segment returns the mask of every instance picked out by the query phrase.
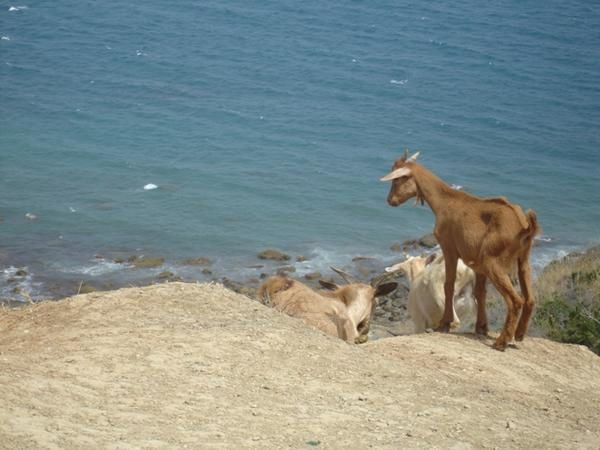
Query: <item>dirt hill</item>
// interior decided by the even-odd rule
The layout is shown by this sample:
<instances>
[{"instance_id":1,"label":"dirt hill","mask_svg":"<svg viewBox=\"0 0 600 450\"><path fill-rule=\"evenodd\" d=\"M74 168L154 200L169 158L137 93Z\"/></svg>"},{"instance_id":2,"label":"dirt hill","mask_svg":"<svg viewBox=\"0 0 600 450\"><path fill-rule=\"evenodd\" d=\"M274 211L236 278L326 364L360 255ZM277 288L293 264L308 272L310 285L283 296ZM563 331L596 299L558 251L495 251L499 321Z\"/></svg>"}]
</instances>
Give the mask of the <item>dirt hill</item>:
<instances>
[{"instance_id":1,"label":"dirt hill","mask_svg":"<svg viewBox=\"0 0 600 450\"><path fill-rule=\"evenodd\" d=\"M529 338L518 348L501 353L491 349L492 340L479 340L469 335L424 334L383 339L359 346L347 345L216 284L171 284L87 294L55 302L46 302L20 309L0 311L0 447L10 449L53 448L333 448L600 448L600 358L585 348Z\"/></svg>"}]
</instances>

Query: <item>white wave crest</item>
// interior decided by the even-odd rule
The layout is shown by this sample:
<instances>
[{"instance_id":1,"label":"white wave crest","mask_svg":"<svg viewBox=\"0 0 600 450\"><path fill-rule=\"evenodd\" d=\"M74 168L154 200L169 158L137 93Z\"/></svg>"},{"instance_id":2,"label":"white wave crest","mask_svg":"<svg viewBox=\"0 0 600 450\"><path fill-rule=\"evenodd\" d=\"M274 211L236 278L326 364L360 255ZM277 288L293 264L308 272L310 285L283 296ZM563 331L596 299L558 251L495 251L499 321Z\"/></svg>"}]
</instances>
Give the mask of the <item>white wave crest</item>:
<instances>
[{"instance_id":1,"label":"white wave crest","mask_svg":"<svg viewBox=\"0 0 600 450\"><path fill-rule=\"evenodd\" d=\"M10 12L12 12L24 10L28 9L28 6L10 6L8 10Z\"/></svg>"},{"instance_id":2,"label":"white wave crest","mask_svg":"<svg viewBox=\"0 0 600 450\"><path fill-rule=\"evenodd\" d=\"M145 190L153 190L158 188L158 186L152 183L148 183L142 188Z\"/></svg>"}]
</instances>

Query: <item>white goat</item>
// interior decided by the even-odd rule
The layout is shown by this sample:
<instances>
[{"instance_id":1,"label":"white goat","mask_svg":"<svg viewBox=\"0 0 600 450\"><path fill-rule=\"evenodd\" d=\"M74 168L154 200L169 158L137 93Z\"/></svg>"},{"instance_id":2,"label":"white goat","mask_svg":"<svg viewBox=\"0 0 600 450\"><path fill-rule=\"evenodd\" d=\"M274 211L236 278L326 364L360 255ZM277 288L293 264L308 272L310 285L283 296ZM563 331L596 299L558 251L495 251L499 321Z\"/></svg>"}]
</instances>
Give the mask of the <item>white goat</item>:
<instances>
[{"instance_id":1,"label":"white goat","mask_svg":"<svg viewBox=\"0 0 600 450\"><path fill-rule=\"evenodd\" d=\"M427 328L434 328L438 326L444 313L445 299L444 285L445 279L445 270L444 257L433 254L428 257L409 257L403 262L384 269L388 272L403 271L409 280L410 288L407 307L415 328L416 333L424 332ZM459 259L458 264L454 292L456 293L453 304L453 317L452 328L460 326L460 318L474 317L476 304L472 294L475 281L475 273Z\"/></svg>"},{"instance_id":2,"label":"white goat","mask_svg":"<svg viewBox=\"0 0 600 450\"><path fill-rule=\"evenodd\" d=\"M281 276L273 276L264 282L259 289L258 294L259 299L273 307L277 310L301 319L307 324L316 328L330 335L335 336L352 343L364 342L365 338L368 333L370 321L375 307L377 303L376 298L390 293L397 287L397 283L386 283L375 287L361 283L354 283L339 287L333 283L320 281L322 286L333 291L321 291L317 292L300 282Z\"/></svg>"}]
</instances>

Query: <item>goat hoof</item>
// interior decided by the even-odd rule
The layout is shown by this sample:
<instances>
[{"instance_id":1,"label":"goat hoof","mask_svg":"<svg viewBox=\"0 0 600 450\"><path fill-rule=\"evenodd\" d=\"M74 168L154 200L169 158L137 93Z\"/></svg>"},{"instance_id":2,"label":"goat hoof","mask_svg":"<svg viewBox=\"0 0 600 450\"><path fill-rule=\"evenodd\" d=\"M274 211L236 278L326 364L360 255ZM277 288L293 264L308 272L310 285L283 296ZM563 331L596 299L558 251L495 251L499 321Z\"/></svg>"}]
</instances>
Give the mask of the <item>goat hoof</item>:
<instances>
[{"instance_id":1,"label":"goat hoof","mask_svg":"<svg viewBox=\"0 0 600 450\"><path fill-rule=\"evenodd\" d=\"M436 328L435 329L436 332L449 333L450 329L450 325L449 323L447 324L441 324Z\"/></svg>"},{"instance_id":2,"label":"goat hoof","mask_svg":"<svg viewBox=\"0 0 600 450\"><path fill-rule=\"evenodd\" d=\"M506 342L504 340L500 341L498 340L493 344L493 348L496 350L501 351L505 351L505 350L507 346Z\"/></svg>"},{"instance_id":3,"label":"goat hoof","mask_svg":"<svg viewBox=\"0 0 600 450\"><path fill-rule=\"evenodd\" d=\"M524 333L523 335L517 335L516 334L515 339L517 342L521 342L523 341L525 336L524 337Z\"/></svg>"},{"instance_id":4,"label":"goat hoof","mask_svg":"<svg viewBox=\"0 0 600 450\"><path fill-rule=\"evenodd\" d=\"M488 329L487 325L483 326L477 326L476 329L476 334L481 336L486 337L488 336Z\"/></svg>"},{"instance_id":5,"label":"goat hoof","mask_svg":"<svg viewBox=\"0 0 600 450\"><path fill-rule=\"evenodd\" d=\"M354 344L362 344L367 342L369 338L368 339L368 335L364 334L366 335L361 335L355 338L354 342L356 343Z\"/></svg>"}]
</instances>

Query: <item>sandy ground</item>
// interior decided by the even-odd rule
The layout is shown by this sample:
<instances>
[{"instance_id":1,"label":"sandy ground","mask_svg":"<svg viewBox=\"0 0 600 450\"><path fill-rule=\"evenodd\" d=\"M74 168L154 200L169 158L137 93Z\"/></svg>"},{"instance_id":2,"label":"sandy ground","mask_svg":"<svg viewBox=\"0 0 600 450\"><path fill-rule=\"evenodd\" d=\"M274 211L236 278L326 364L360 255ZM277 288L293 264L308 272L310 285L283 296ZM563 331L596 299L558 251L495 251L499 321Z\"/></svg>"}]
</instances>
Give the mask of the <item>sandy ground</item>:
<instances>
[{"instance_id":1,"label":"sandy ground","mask_svg":"<svg viewBox=\"0 0 600 450\"><path fill-rule=\"evenodd\" d=\"M55 302L47 302L18 310L0 310L0 447L9 449L136 448L480 448L600 448L600 358L584 348L529 338L518 348L501 353L490 348L492 340L479 340L469 335L424 334L383 339L359 346L345 344L216 284L171 284L87 294Z\"/></svg>"}]
</instances>

